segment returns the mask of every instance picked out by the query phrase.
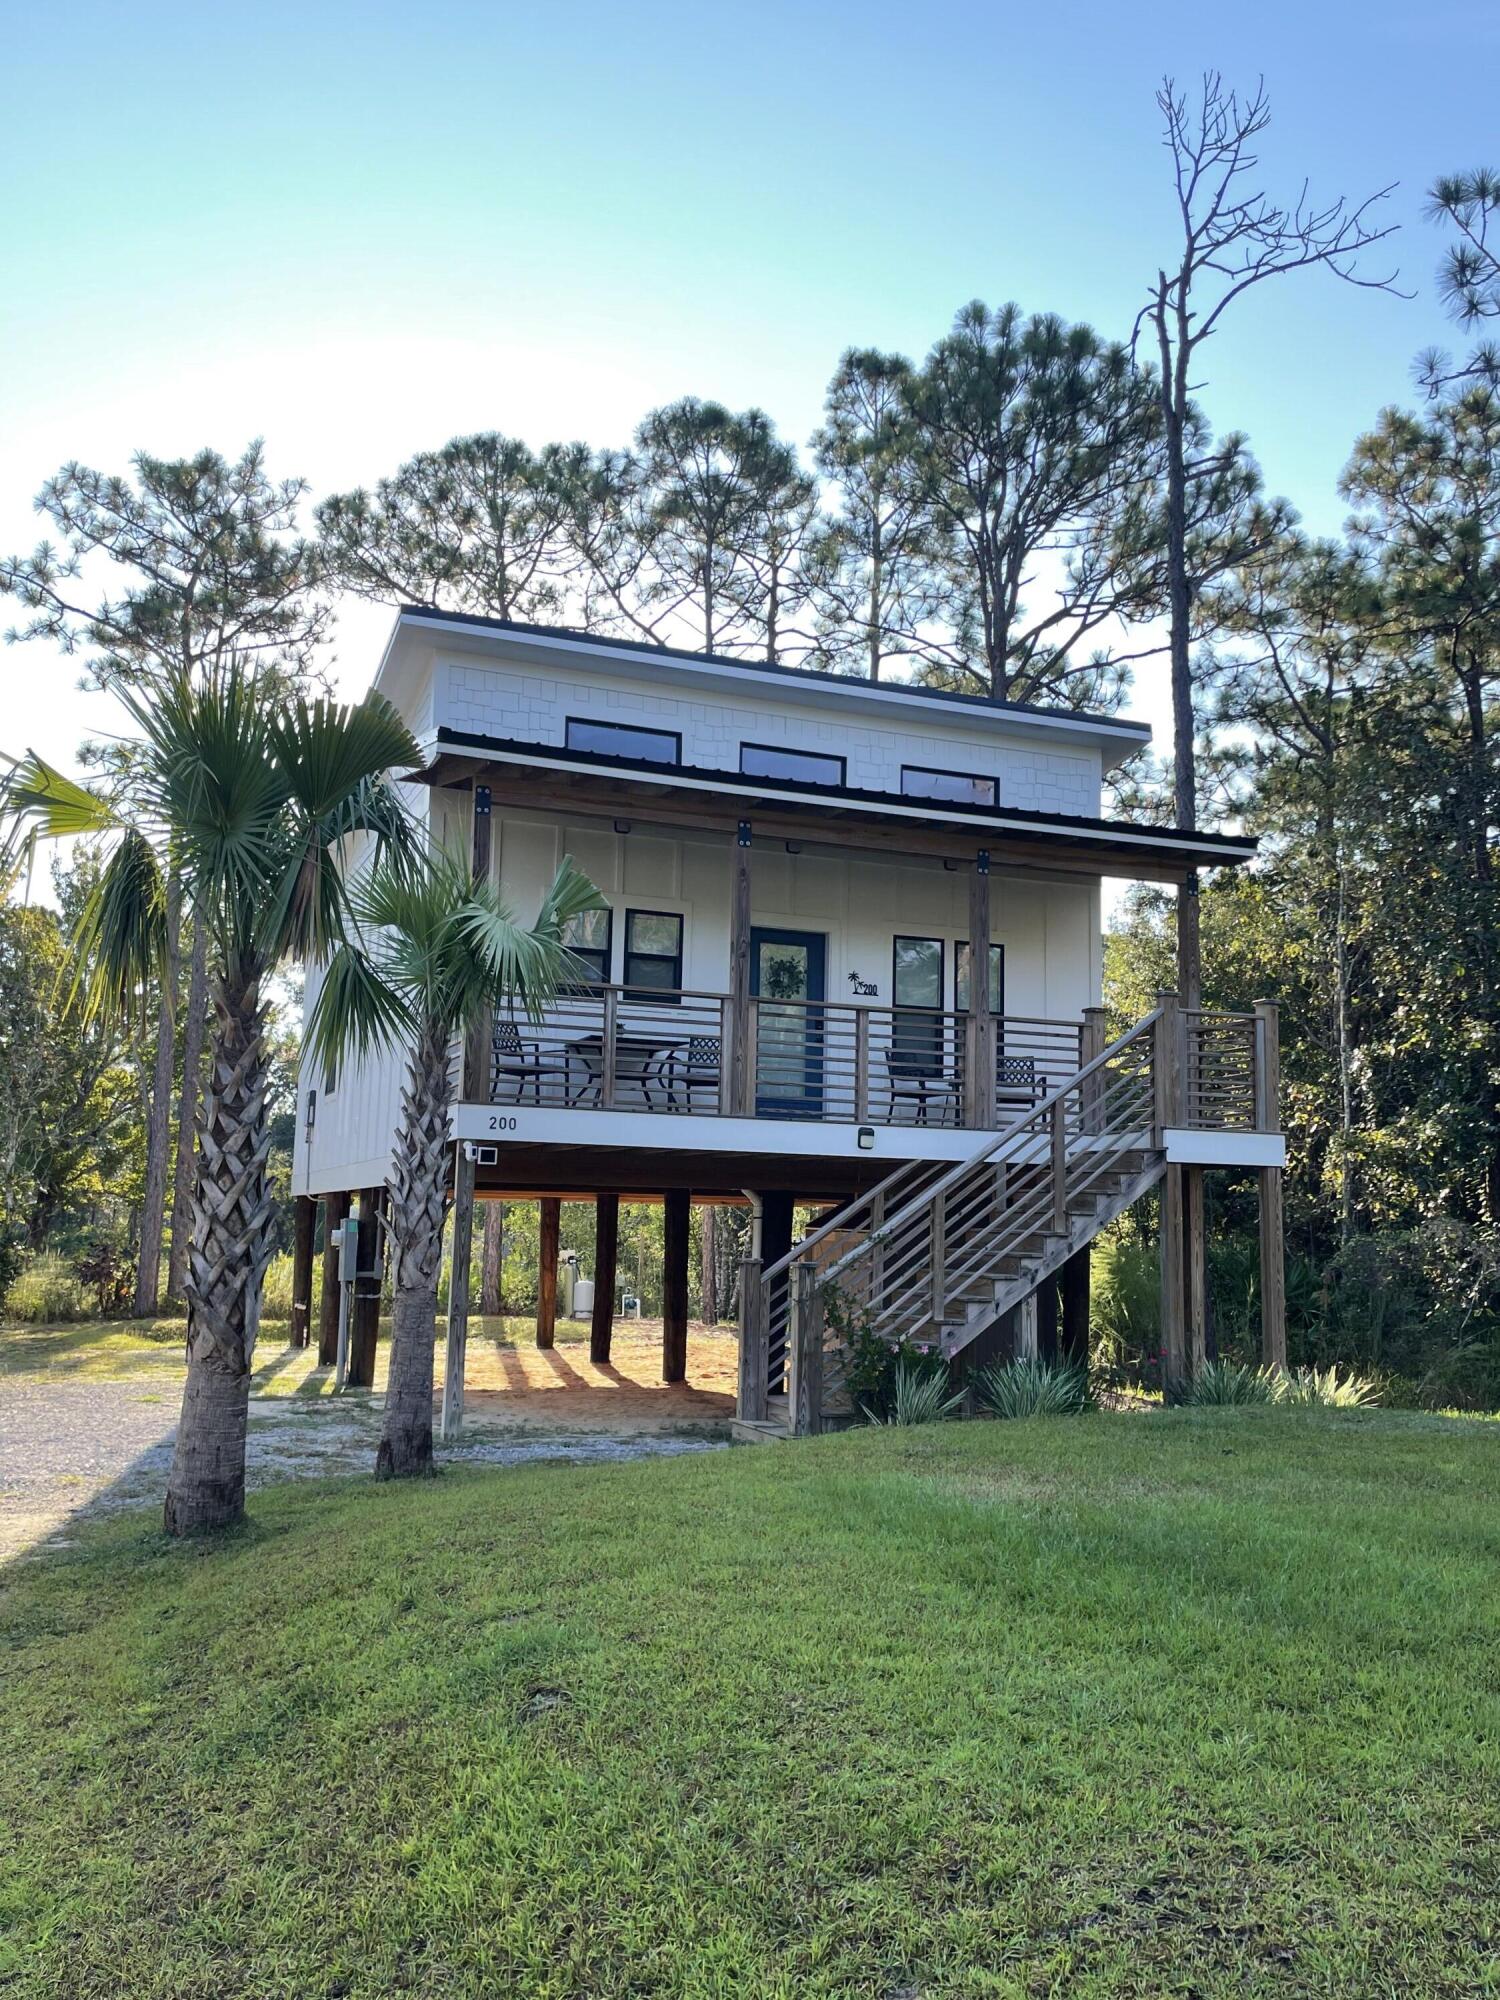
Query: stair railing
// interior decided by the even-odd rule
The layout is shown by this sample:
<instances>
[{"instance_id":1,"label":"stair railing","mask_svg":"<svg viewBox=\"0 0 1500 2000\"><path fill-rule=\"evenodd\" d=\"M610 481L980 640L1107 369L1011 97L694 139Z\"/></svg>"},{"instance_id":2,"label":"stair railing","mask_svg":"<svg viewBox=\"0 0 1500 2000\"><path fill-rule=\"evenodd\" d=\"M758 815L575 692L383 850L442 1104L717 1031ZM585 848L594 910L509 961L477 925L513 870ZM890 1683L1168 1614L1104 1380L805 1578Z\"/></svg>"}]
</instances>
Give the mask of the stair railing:
<instances>
[{"instance_id":1,"label":"stair railing","mask_svg":"<svg viewBox=\"0 0 1500 2000\"><path fill-rule=\"evenodd\" d=\"M1157 1068L1177 1028L1175 1005L1159 1007L957 1165L915 1163L892 1176L765 1272L764 1318L787 1354L789 1407L793 1431L820 1428L821 1410L840 1394L847 1337L855 1328L891 1343L910 1337L944 1352L997 1277L1014 1275L1028 1255L1045 1254L1048 1238L1067 1238L1073 1217L1114 1187L1135 1159L1159 1147ZM832 1263L815 1253L836 1230L848 1244Z\"/></svg>"}]
</instances>

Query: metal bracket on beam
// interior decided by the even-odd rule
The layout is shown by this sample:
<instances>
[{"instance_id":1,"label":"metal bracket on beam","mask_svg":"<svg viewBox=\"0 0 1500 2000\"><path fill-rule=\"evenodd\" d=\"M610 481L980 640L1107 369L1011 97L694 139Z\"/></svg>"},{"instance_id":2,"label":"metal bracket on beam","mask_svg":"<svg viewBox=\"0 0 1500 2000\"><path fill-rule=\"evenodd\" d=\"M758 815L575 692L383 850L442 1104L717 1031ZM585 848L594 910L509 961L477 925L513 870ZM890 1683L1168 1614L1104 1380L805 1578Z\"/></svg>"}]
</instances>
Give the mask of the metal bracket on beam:
<instances>
[{"instance_id":1,"label":"metal bracket on beam","mask_svg":"<svg viewBox=\"0 0 1500 2000\"><path fill-rule=\"evenodd\" d=\"M475 785L473 794L474 804L473 808L475 817L490 817L492 809L492 798L491 787L487 785Z\"/></svg>"},{"instance_id":2,"label":"metal bracket on beam","mask_svg":"<svg viewBox=\"0 0 1500 2000\"><path fill-rule=\"evenodd\" d=\"M978 873L985 876L990 874L990 851L986 849L980 849L976 856L975 866Z\"/></svg>"},{"instance_id":3,"label":"metal bracket on beam","mask_svg":"<svg viewBox=\"0 0 1500 2000\"><path fill-rule=\"evenodd\" d=\"M747 820L740 820L737 824L736 842L738 847L748 849L751 845L751 823Z\"/></svg>"}]
</instances>

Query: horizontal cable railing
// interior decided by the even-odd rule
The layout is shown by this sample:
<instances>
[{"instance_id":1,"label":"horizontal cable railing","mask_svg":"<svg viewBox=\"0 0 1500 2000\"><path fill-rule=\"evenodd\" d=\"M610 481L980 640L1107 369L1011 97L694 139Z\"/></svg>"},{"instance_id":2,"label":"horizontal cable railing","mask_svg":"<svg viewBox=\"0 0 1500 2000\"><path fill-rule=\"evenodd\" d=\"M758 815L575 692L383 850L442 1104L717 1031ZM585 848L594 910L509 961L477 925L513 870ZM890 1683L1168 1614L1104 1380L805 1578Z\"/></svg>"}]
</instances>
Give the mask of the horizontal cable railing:
<instances>
[{"instance_id":1,"label":"horizontal cable railing","mask_svg":"<svg viewBox=\"0 0 1500 2000\"><path fill-rule=\"evenodd\" d=\"M718 1112L724 1108L729 1042L727 996L678 990L657 992L608 985L559 995L534 1019L521 1009L497 1014L493 1025L490 1056L490 1101L579 1109L614 1109L638 1112Z\"/></svg>"},{"instance_id":2,"label":"horizontal cable railing","mask_svg":"<svg viewBox=\"0 0 1500 2000\"><path fill-rule=\"evenodd\" d=\"M1186 1071L1183 1081L1184 1123L1191 1128L1248 1131L1256 1128L1256 1019L1253 1014L1184 1009L1186 1048Z\"/></svg>"},{"instance_id":3,"label":"horizontal cable railing","mask_svg":"<svg viewBox=\"0 0 1500 2000\"><path fill-rule=\"evenodd\" d=\"M842 1002L773 999L763 995L752 1001L756 1115L850 1123L961 1128L965 1123L965 1016L951 1011L859 1005Z\"/></svg>"},{"instance_id":4,"label":"horizontal cable railing","mask_svg":"<svg viewBox=\"0 0 1500 2000\"><path fill-rule=\"evenodd\" d=\"M846 1208L764 1274L763 1310L770 1336L772 1386L796 1394L798 1265L812 1265L819 1303L819 1403L833 1411L848 1402L846 1375L851 1338L861 1333L890 1342L910 1338L942 1348L952 1328L959 1325L1051 1237L1066 1238L1073 1218L1121 1187L1157 1143L1159 1010L1015 1116L1004 1130L961 1164L913 1163Z\"/></svg>"}]
</instances>

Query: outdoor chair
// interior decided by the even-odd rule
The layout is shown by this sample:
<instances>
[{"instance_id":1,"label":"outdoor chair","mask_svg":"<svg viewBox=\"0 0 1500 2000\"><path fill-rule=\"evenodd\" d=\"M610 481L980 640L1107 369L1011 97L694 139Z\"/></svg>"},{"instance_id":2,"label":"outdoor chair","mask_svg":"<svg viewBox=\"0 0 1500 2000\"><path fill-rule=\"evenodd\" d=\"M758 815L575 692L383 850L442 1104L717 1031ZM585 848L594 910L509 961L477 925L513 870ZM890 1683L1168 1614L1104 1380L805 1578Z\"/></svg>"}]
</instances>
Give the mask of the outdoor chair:
<instances>
[{"instance_id":1,"label":"outdoor chair","mask_svg":"<svg viewBox=\"0 0 1500 2000\"><path fill-rule=\"evenodd\" d=\"M492 1101L499 1102L501 1081L513 1082L515 1090L514 1103L524 1103L529 1086L532 1101L540 1106L543 1101L543 1082L561 1078L561 1099L566 1106L575 1103L574 1064L567 1052L561 1049L545 1049L534 1039L523 1038L515 1020L502 1018L496 1022L492 1039ZM584 1064L582 1081L585 1085L590 1071ZM548 1100L553 1101L553 1092L548 1090Z\"/></svg>"},{"instance_id":2,"label":"outdoor chair","mask_svg":"<svg viewBox=\"0 0 1500 2000\"><path fill-rule=\"evenodd\" d=\"M1048 1081L1045 1075L1039 1075L1033 1057L999 1057L996 1066L996 1094L997 1106L1025 1107L1037 1104L1048 1094Z\"/></svg>"},{"instance_id":3,"label":"outdoor chair","mask_svg":"<svg viewBox=\"0 0 1500 2000\"><path fill-rule=\"evenodd\" d=\"M889 1048L885 1052L890 1100L890 1122L922 1125L958 1123L958 1088L954 1079L942 1071L934 1053ZM909 1107L915 1114L908 1119L899 1114L902 1107Z\"/></svg>"},{"instance_id":4,"label":"outdoor chair","mask_svg":"<svg viewBox=\"0 0 1500 2000\"><path fill-rule=\"evenodd\" d=\"M666 1094L668 1109L674 1111L680 1108L679 1097L689 1112L696 1108L696 1093L709 1092L712 1108L718 1108L722 1066L722 1042L718 1035L692 1035L683 1046L668 1052L662 1059L658 1073Z\"/></svg>"}]
</instances>

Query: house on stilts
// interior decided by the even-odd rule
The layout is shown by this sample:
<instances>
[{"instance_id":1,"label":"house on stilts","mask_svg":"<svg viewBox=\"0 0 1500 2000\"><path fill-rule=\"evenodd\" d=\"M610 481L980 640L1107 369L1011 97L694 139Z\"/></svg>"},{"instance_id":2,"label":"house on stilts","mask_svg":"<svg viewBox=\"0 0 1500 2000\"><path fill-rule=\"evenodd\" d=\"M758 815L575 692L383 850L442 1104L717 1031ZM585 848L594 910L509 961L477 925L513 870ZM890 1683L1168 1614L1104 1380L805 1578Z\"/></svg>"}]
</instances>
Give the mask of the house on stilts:
<instances>
[{"instance_id":1,"label":"house on stilts","mask_svg":"<svg viewBox=\"0 0 1500 2000\"><path fill-rule=\"evenodd\" d=\"M850 1327L931 1341L951 1356L1034 1351L1040 1298L1058 1315L1062 1351L1080 1353L1087 1334L1089 1245L1100 1229L1152 1188L1161 1188L1164 1381L1189 1378L1205 1343L1202 1173L1212 1166L1255 1171L1260 1188L1264 1359L1285 1358L1276 1020L1272 1001L1209 1012L1164 992L1148 1015L1111 1037L1101 1008L1103 878L1180 882L1252 858L1254 841L1101 817L1102 776L1150 738L1146 725L416 608L399 613L375 682L406 717L425 755L415 795L435 840L463 848L524 917L569 852L608 899L572 939L587 975L536 1019L504 1011L464 1049L455 1121L455 1243L467 1246L476 1200L542 1197L544 1293L560 1201L598 1203L594 1354L607 1353L619 1199L664 1201L664 1380L685 1372L689 1204L750 1203L755 1222L742 1274L737 1422L741 1436L812 1433L848 1411L842 1356ZM370 1241L395 1129L404 1061L394 1056L299 1082L297 1298L310 1295L314 1203L335 1223L357 1195ZM353 1380L368 1379L377 1304L356 1289ZM467 1287L455 1285L452 1338L461 1357ZM814 1209L817 1226L793 1242L796 1209Z\"/></svg>"}]
</instances>

